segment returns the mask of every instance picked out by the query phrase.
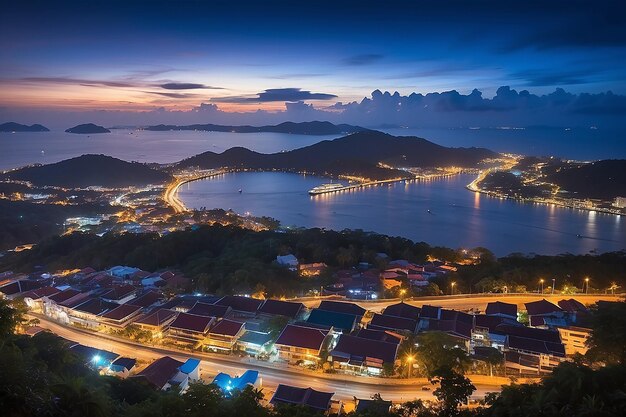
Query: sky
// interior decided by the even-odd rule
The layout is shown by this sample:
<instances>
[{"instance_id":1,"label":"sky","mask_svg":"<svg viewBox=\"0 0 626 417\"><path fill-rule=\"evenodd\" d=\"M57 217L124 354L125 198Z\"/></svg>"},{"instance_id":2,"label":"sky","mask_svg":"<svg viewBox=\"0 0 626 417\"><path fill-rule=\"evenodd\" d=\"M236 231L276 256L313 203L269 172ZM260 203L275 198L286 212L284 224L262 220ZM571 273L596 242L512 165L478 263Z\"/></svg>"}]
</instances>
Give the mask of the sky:
<instances>
[{"instance_id":1,"label":"sky","mask_svg":"<svg viewBox=\"0 0 626 417\"><path fill-rule=\"evenodd\" d=\"M88 118L108 124L229 122L235 124L317 119L364 124L547 124L620 124L626 113L626 7L623 1L527 1L523 2L479 1L267 1L245 2L96 0L75 2L22 0L4 3L0 15L0 121L71 123Z\"/></svg>"}]
</instances>

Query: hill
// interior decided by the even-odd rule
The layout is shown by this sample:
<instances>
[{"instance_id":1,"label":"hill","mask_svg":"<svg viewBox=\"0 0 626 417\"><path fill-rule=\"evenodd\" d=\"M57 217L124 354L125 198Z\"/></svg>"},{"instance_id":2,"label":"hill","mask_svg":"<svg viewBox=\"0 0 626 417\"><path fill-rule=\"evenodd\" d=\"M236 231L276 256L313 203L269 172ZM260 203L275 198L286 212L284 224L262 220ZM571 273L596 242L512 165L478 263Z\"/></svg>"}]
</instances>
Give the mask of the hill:
<instances>
[{"instance_id":1,"label":"hill","mask_svg":"<svg viewBox=\"0 0 626 417\"><path fill-rule=\"evenodd\" d=\"M303 122L299 123L291 122L286 122L276 125L256 126L234 126L210 124L198 124L182 126L172 125L162 125L150 126L144 129L152 131L187 130L244 133L255 133L268 132L309 135L324 135L354 133L355 132L369 130L361 127L344 124L335 125L329 122L313 121L311 122Z\"/></svg>"},{"instance_id":2,"label":"hill","mask_svg":"<svg viewBox=\"0 0 626 417\"><path fill-rule=\"evenodd\" d=\"M82 155L82 156L62 161L57 163L24 168L7 173L3 176L12 180L28 181L36 185L45 185L65 187L80 188L91 186L116 187L162 183L171 180L170 176L163 172L155 170L141 163L129 162L103 155Z\"/></svg>"},{"instance_id":3,"label":"hill","mask_svg":"<svg viewBox=\"0 0 626 417\"><path fill-rule=\"evenodd\" d=\"M618 196L622 196L626 195L626 160L605 160L584 164L567 164L554 169L546 174L548 180L556 184L562 189L574 194L572 197L604 199L609 200Z\"/></svg>"},{"instance_id":4,"label":"hill","mask_svg":"<svg viewBox=\"0 0 626 417\"><path fill-rule=\"evenodd\" d=\"M83 134L109 133L110 133L110 130L98 125L91 123L86 124L81 124L64 131L68 133Z\"/></svg>"},{"instance_id":5,"label":"hill","mask_svg":"<svg viewBox=\"0 0 626 417\"><path fill-rule=\"evenodd\" d=\"M29 126L27 125L21 124L14 122L9 122L0 124L0 132L48 132L49 129L42 125L38 124L34 124Z\"/></svg>"},{"instance_id":6,"label":"hill","mask_svg":"<svg viewBox=\"0 0 626 417\"><path fill-rule=\"evenodd\" d=\"M494 152L481 148L447 148L417 137L397 137L377 131L364 131L333 140L326 140L313 145L286 152L270 154L262 154L243 148L232 148L222 153L206 152L182 161L176 166L182 168L196 166L203 168L232 167L243 167L253 169L275 169L331 175L353 175L376 179L392 178L406 175L407 172L381 167L379 163L400 167L436 167L449 166L474 167L483 159L496 156Z\"/></svg>"}]
</instances>

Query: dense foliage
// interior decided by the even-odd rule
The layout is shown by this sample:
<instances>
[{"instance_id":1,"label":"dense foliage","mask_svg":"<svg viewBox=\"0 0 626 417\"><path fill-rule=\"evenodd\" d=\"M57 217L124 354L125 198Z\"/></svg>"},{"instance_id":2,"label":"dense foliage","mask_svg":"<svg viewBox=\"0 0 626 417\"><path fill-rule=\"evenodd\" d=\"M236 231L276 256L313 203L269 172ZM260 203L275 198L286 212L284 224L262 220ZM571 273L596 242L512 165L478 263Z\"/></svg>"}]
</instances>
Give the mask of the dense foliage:
<instances>
[{"instance_id":1,"label":"dense foliage","mask_svg":"<svg viewBox=\"0 0 626 417\"><path fill-rule=\"evenodd\" d=\"M134 266L150 271L166 268L177 268L192 278L197 290L214 293L233 293L262 291L271 296L296 295L309 288L330 283L333 270L353 267L360 262L368 262L375 267L385 268L387 261L377 257L377 253L386 253L392 259L404 259L423 264L429 257L454 262L465 260L463 251L440 247L432 247L423 242L415 243L408 239L363 232L359 230L331 231L320 229L305 229L257 232L236 227L227 227L216 225L172 233L162 236L155 234L108 234L101 237L79 233L45 240L31 250L0 258L0 270L9 270L31 272L36 265L49 270L81 268L89 266L102 269L121 264ZM626 252L607 253L600 255L523 256L515 255L497 259L487 249L477 248L471 252L477 259L471 259L474 264L460 266L458 272L434 280L427 290L435 294L454 281L459 292L513 292L538 290L538 277L557 278L557 289L582 287L584 277L591 277L590 287L603 290L626 275ZM276 256L292 253L302 262L324 262L331 268L327 273L316 279L304 279L274 263Z\"/></svg>"}]
</instances>

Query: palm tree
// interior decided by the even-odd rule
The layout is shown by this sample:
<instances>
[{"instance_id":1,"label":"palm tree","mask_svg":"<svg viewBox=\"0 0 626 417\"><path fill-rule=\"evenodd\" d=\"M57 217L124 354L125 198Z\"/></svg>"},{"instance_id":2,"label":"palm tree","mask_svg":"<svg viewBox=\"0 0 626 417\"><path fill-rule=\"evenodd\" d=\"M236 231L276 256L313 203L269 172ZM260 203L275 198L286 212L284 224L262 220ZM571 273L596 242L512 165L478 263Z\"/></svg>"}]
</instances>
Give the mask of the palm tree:
<instances>
[{"instance_id":1,"label":"palm tree","mask_svg":"<svg viewBox=\"0 0 626 417\"><path fill-rule=\"evenodd\" d=\"M95 417L105 417L109 415L109 404L106 398L97 391L89 387L84 378L66 378L61 382L52 386L51 389L55 397L54 401L57 409L65 416L70 417L82 417L86 416Z\"/></svg>"}]
</instances>

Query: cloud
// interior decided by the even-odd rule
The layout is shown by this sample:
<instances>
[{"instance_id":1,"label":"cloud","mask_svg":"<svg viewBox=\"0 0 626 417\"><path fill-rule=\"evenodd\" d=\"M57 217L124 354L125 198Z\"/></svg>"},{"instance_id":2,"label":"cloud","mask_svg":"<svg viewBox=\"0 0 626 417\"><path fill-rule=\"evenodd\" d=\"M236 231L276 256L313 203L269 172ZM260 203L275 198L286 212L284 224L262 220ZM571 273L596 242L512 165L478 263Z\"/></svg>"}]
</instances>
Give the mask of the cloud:
<instances>
[{"instance_id":1,"label":"cloud","mask_svg":"<svg viewBox=\"0 0 626 417\"><path fill-rule=\"evenodd\" d=\"M358 54L360 55L355 55L344 59L343 62L344 65L353 66L360 66L369 65L381 60L385 57L380 54Z\"/></svg>"},{"instance_id":2,"label":"cloud","mask_svg":"<svg viewBox=\"0 0 626 417\"><path fill-rule=\"evenodd\" d=\"M168 83L160 84L159 86L164 89L171 90L178 90L199 89L223 89L220 87L210 86L202 84L196 83L169 82Z\"/></svg>"},{"instance_id":3,"label":"cloud","mask_svg":"<svg viewBox=\"0 0 626 417\"><path fill-rule=\"evenodd\" d=\"M519 71L511 74L511 78L523 80L527 86L546 86L569 85L575 85L586 84L593 81L589 78L596 73L582 70L573 71L563 70L564 71L544 70L526 70L524 71Z\"/></svg>"},{"instance_id":4,"label":"cloud","mask_svg":"<svg viewBox=\"0 0 626 417\"><path fill-rule=\"evenodd\" d=\"M256 97L244 96L230 96L214 98L210 100L214 102L233 103L252 103L275 102L295 102L307 100L329 100L337 97L336 95L324 93L313 93L307 90L302 90L299 88L281 88L279 89L268 89L263 92L258 93Z\"/></svg>"},{"instance_id":5,"label":"cloud","mask_svg":"<svg viewBox=\"0 0 626 417\"><path fill-rule=\"evenodd\" d=\"M95 80L83 79L67 77L28 77L19 79L22 81L37 83L66 84L73 85L96 86L121 87L123 88L128 87L135 87L136 85L131 83L105 80Z\"/></svg>"},{"instance_id":6,"label":"cloud","mask_svg":"<svg viewBox=\"0 0 626 417\"><path fill-rule=\"evenodd\" d=\"M196 96L195 94L175 93L161 92L143 91L148 94L158 95L171 98L188 98Z\"/></svg>"}]
</instances>

